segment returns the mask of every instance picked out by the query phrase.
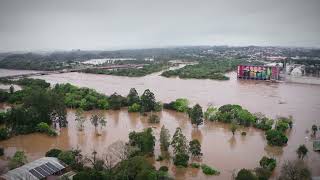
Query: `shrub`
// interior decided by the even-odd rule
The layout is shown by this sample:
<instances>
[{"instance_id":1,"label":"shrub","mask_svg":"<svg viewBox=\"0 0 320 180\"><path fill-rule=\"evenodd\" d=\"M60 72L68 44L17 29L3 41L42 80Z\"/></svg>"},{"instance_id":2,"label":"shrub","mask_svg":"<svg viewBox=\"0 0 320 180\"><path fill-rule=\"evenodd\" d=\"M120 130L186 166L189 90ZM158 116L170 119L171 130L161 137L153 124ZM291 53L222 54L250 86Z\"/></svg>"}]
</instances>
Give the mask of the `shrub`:
<instances>
[{"instance_id":1,"label":"shrub","mask_svg":"<svg viewBox=\"0 0 320 180\"><path fill-rule=\"evenodd\" d=\"M276 159L272 158L269 158L265 156L263 156L263 157L260 161L260 163L259 161L261 167L266 169L270 171L273 171L276 166Z\"/></svg>"},{"instance_id":2,"label":"shrub","mask_svg":"<svg viewBox=\"0 0 320 180\"><path fill-rule=\"evenodd\" d=\"M131 112L140 112L141 110L141 106L139 104L135 103L133 104L132 105L128 107L128 111Z\"/></svg>"},{"instance_id":3,"label":"shrub","mask_svg":"<svg viewBox=\"0 0 320 180\"><path fill-rule=\"evenodd\" d=\"M203 164L201 165L202 171L203 173L207 175L219 175L220 173L220 172L214 169L207 165Z\"/></svg>"},{"instance_id":4,"label":"shrub","mask_svg":"<svg viewBox=\"0 0 320 180\"><path fill-rule=\"evenodd\" d=\"M200 164L196 163L192 163L191 162L190 167L195 168L200 168Z\"/></svg>"},{"instance_id":5,"label":"shrub","mask_svg":"<svg viewBox=\"0 0 320 180\"><path fill-rule=\"evenodd\" d=\"M275 146L282 146L286 144L288 140L288 138L281 132L277 130L271 129L273 130L268 130L266 133L266 138L268 142L268 144Z\"/></svg>"},{"instance_id":6,"label":"shrub","mask_svg":"<svg viewBox=\"0 0 320 180\"><path fill-rule=\"evenodd\" d=\"M54 129L53 129L46 123L42 122L38 124L37 123L36 130L37 132L49 134L47 135L51 136L56 136L57 134Z\"/></svg>"},{"instance_id":7,"label":"shrub","mask_svg":"<svg viewBox=\"0 0 320 180\"><path fill-rule=\"evenodd\" d=\"M242 132L241 133L242 136L246 136L248 134L244 131Z\"/></svg>"},{"instance_id":8,"label":"shrub","mask_svg":"<svg viewBox=\"0 0 320 180\"><path fill-rule=\"evenodd\" d=\"M159 169L159 171L167 172L168 171L168 167L166 166L161 166Z\"/></svg>"},{"instance_id":9,"label":"shrub","mask_svg":"<svg viewBox=\"0 0 320 180\"><path fill-rule=\"evenodd\" d=\"M26 163L27 163L27 157L26 157L24 152L22 151L16 151L14 155L10 160L9 165L9 169L14 169L23 165Z\"/></svg>"},{"instance_id":10,"label":"shrub","mask_svg":"<svg viewBox=\"0 0 320 180\"><path fill-rule=\"evenodd\" d=\"M173 160L175 165L178 166L186 167L188 166L189 156L188 154L181 153L177 153L179 154L176 154Z\"/></svg>"},{"instance_id":11,"label":"shrub","mask_svg":"<svg viewBox=\"0 0 320 180\"><path fill-rule=\"evenodd\" d=\"M0 140L4 140L9 138L10 137L9 132L7 128L0 128Z\"/></svg>"},{"instance_id":12,"label":"shrub","mask_svg":"<svg viewBox=\"0 0 320 180\"><path fill-rule=\"evenodd\" d=\"M160 121L159 115L158 117L156 114L152 114L148 119L148 122L151 123L159 123Z\"/></svg>"},{"instance_id":13,"label":"shrub","mask_svg":"<svg viewBox=\"0 0 320 180\"><path fill-rule=\"evenodd\" d=\"M210 106L210 108L209 106L204 114L204 118L207 120L214 121L216 120L216 115L218 111L218 109L214 107Z\"/></svg>"},{"instance_id":14,"label":"shrub","mask_svg":"<svg viewBox=\"0 0 320 180\"><path fill-rule=\"evenodd\" d=\"M72 151L63 151L58 155L58 159L65 163L65 164L70 165L75 163L75 156Z\"/></svg>"},{"instance_id":15,"label":"shrub","mask_svg":"<svg viewBox=\"0 0 320 180\"><path fill-rule=\"evenodd\" d=\"M254 169L255 173L259 180L268 180L270 177L272 173L272 172L267 169L259 167Z\"/></svg>"},{"instance_id":16,"label":"shrub","mask_svg":"<svg viewBox=\"0 0 320 180\"><path fill-rule=\"evenodd\" d=\"M54 149L56 148L52 149L51 149L47 152L46 152L45 156L48 157L57 157L58 159L59 154L63 151L59 149Z\"/></svg>"}]
</instances>

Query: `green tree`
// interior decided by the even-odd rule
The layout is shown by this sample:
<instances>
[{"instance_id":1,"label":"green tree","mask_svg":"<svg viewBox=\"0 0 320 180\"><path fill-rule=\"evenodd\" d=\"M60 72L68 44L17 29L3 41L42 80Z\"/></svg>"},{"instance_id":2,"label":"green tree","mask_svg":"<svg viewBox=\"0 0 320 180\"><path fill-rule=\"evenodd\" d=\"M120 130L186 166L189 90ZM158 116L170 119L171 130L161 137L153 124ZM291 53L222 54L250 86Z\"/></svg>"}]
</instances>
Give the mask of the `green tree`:
<instances>
[{"instance_id":1,"label":"green tree","mask_svg":"<svg viewBox=\"0 0 320 180\"><path fill-rule=\"evenodd\" d=\"M298 158L303 160L306 155L307 155L308 151L307 147L303 144L304 145L300 145L296 151L296 152L298 156Z\"/></svg>"},{"instance_id":2,"label":"green tree","mask_svg":"<svg viewBox=\"0 0 320 180\"><path fill-rule=\"evenodd\" d=\"M134 104L139 104L140 100L139 96L135 88L131 88L127 97L127 102L129 107L130 106Z\"/></svg>"},{"instance_id":3,"label":"green tree","mask_svg":"<svg viewBox=\"0 0 320 180\"><path fill-rule=\"evenodd\" d=\"M128 112L140 112L141 111L141 107L140 104L134 103L132 105L128 107Z\"/></svg>"},{"instance_id":4,"label":"green tree","mask_svg":"<svg viewBox=\"0 0 320 180\"><path fill-rule=\"evenodd\" d=\"M70 165L74 164L76 163L75 154L71 151L63 151L58 155L58 159L65 163L65 164Z\"/></svg>"},{"instance_id":5,"label":"green tree","mask_svg":"<svg viewBox=\"0 0 320 180\"><path fill-rule=\"evenodd\" d=\"M170 137L169 130L165 128L165 126L163 125L160 132L160 145L162 150L167 151L168 151L168 149L170 145Z\"/></svg>"},{"instance_id":6,"label":"green tree","mask_svg":"<svg viewBox=\"0 0 320 180\"><path fill-rule=\"evenodd\" d=\"M189 152L193 155L191 156L197 157L202 156L201 150L201 146L200 142L196 139L195 139L189 142Z\"/></svg>"},{"instance_id":7,"label":"green tree","mask_svg":"<svg viewBox=\"0 0 320 180\"><path fill-rule=\"evenodd\" d=\"M140 100L141 107L143 112L147 112L154 111L157 103L154 95L148 88L147 90L145 90L141 97L141 102Z\"/></svg>"},{"instance_id":8,"label":"green tree","mask_svg":"<svg viewBox=\"0 0 320 180\"><path fill-rule=\"evenodd\" d=\"M24 152L25 151L16 151L14 155L10 160L9 163L9 167L10 169L14 169L23 165L27 163L27 158Z\"/></svg>"},{"instance_id":9,"label":"green tree","mask_svg":"<svg viewBox=\"0 0 320 180\"><path fill-rule=\"evenodd\" d=\"M109 98L109 104L110 108L114 110L118 110L122 107L125 106L126 100L127 102L126 98L122 97L123 96L116 94L118 93L116 93L112 94Z\"/></svg>"},{"instance_id":10,"label":"green tree","mask_svg":"<svg viewBox=\"0 0 320 180\"><path fill-rule=\"evenodd\" d=\"M236 180L258 180L258 178L249 170L245 169L241 169L238 173L235 179Z\"/></svg>"},{"instance_id":11,"label":"green tree","mask_svg":"<svg viewBox=\"0 0 320 180\"><path fill-rule=\"evenodd\" d=\"M276 166L276 159L272 158L269 158L265 156L263 156L263 157L259 162L259 163L261 167L266 169L270 171L273 171Z\"/></svg>"},{"instance_id":12,"label":"green tree","mask_svg":"<svg viewBox=\"0 0 320 180\"><path fill-rule=\"evenodd\" d=\"M45 156L48 157L54 157L58 158L59 154L63 151L62 150L54 148L52 149L51 149L47 152L46 152Z\"/></svg>"},{"instance_id":13,"label":"green tree","mask_svg":"<svg viewBox=\"0 0 320 180\"><path fill-rule=\"evenodd\" d=\"M311 128L314 136L316 135L316 133L318 130L317 126L315 124L311 126L313 127Z\"/></svg>"},{"instance_id":14,"label":"green tree","mask_svg":"<svg viewBox=\"0 0 320 180\"><path fill-rule=\"evenodd\" d=\"M179 98L180 99L176 99L176 100L173 104L173 108L178 111L181 112L187 112L189 103L187 99Z\"/></svg>"},{"instance_id":15,"label":"green tree","mask_svg":"<svg viewBox=\"0 0 320 180\"><path fill-rule=\"evenodd\" d=\"M266 134L266 138L268 142L268 144L276 146L282 146L286 144L288 140L288 139L283 133L283 132L273 129L269 130L264 134Z\"/></svg>"},{"instance_id":16,"label":"green tree","mask_svg":"<svg viewBox=\"0 0 320 180\"><path fill-rule=\"evenodd\" d=\"M78 108L75 113L75 121L77 122L77 126L79 131L83 131L84 127L85 118L83 112L84 111L80 108Z\"/></svg>"},{"instance_id":17,"label":"green tree","mask_svg":"<svg viewBox=\"0 0 320 180\"><path fill-rule=\"evenodd\" d=\"M185 153L178 153L174 156L173 161L176 166L188 167L189 155Z\"/></svg>"},{"instance_id":18,"label":"green tree","mask_svg":"<svg viewBox=\"0 0 320 180\"><path fill-rule=\"evenodd\" d=\"M144 131L140 132L136 132L134 131L129 133L129 143L131 146L135 146L138 147L143 154L149 153L153 153L154 149L155 142L155 138L152 133L152 129L150 128L146 128L148 129L144 129Z\"/></svg>"},{"instance_id":19,"label":"green tree","mask_svg":"<svg viewBox=\"0 0 320 180\"><path fill-rule=\"evenodd\" d=\"M180 153L181 154L187 154L188 150L187 140L185 136L184 136L180 127L179 127L177 128L176 129L176 130L174 134L171 142L171 146L173 147L173 152L176 154Z\"/></svg>"},{"instance_id":20,"label":"green tree","mask_svg":"<svg viewBox=\"0 0 320 180\"><path fill-rule=\"evenodd\" d=\"M191 123L196 125L197 127L203 123L203 114L201 106L198 104L194 105L196 106L192 106L194 107L190 110L189 115L191 119Z\"/></svg>"},{"instance_id":21,"label":"green tree","mask_svg":"<svg viewBox=\"0 0 320 180\"><path fill-rule=\"evenodd\" d=\"M214 107L210 106L209 106L204 114L204 118L207 120L214 121L216 120L216 115L218 111L218 109Z\"/></svg>"}]
</instances>

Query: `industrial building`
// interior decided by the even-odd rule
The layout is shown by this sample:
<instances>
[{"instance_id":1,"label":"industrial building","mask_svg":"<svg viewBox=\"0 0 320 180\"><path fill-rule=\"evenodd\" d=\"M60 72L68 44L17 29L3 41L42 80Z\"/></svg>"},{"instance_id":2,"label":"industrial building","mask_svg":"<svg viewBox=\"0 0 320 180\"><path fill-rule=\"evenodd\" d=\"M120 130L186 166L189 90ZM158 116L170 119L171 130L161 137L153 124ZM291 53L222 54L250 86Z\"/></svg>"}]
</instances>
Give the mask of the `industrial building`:
<instances>
[{"instance_id":1,"label":"industrial building","mask_svg":"<svg viewBox=\"0 0 320 180\"><path fill-rule=\"evenodd\" d=\"M262 80L279 80L280 78L279 73L280 75L280 67L278 66L272 66L254 65L239 65L237 71L237 77L243 79Z\"/></svg>"}]
</instances>

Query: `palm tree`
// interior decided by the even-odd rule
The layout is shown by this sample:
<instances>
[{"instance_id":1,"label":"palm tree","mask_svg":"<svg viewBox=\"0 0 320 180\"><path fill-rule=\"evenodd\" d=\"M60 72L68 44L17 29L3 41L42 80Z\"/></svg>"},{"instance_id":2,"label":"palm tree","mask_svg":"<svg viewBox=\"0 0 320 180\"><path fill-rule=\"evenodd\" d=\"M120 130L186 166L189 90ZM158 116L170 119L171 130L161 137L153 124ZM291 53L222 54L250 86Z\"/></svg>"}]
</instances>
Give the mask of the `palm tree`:
<instances>
[{"instance_id":1,"label":"palm tree","mask_svg":"<svg viewBox=\"0 0 320 180\"><path fill-rule=\"evenodd\" d=\"M307 155L308 151L308 150L305 145L300 145L296 152L298 156L298 158L303 160L303 158Z\"/></svg>"}]
</instances>

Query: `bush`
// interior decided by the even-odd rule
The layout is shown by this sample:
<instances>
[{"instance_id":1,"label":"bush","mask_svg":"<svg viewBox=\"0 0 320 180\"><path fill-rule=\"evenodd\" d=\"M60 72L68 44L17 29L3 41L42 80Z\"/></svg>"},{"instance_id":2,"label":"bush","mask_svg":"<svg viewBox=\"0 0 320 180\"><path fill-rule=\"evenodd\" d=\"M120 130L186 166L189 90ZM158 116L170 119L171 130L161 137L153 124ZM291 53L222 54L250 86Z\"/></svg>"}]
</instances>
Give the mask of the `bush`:
<instances>
[{"instance_id":1,"label":"bush","mask_svg":"<svg viewBox=\"0 0 320 180\"><path fill-rule=\"evenodd\" d=\"M241 133L242 136L246 136L248 134L244 131L242 132Z\"/></svg>"},{"instance_id":2,"label":"bush","mask_svg":"<svg viewBox=\"0 0 320 180\"><path fill-rule=\"evenodd\" d=\"M215 121L216 119L216 114L218 113L218 109L214 107L210 106L210 108L209 106L204 114L204 118L211 121Z\"/></svg>"},{"instance_id":3,"label":"bush","mask_svg":"<svg viewBox=\"0 0 320 180\"><path fill-rule=\"evenodd\" d=\"M188 154L181 153L177 153L179 154L176 154L173 160L174 161L174 165L179 166L186 167L188 166L189 156Z\"/></svg>"},{"instance_id":4,"label":"bush","mask_svg":"<svg viewBox=\"0 0 320 180\"><path fill-rule=\"evenodd\" d=\"M272 158L269 158L265 156L263 156L263 157L260 161L259 163L261 167L266 169L270 171L273 171L276 166L276 159Z\"/></svg>"},{"instance_id":5,"label":"bush","mask_svg":"<svg viewBox=\"0 0 320 180\"><path fill-rule=\"evenodd\" d=\"M286 144L288 140L288 138L281 132L277 130L271 129L273 130L268 130L266 133L266 138L268 142L269 145L278 146L282 146Z\"/></svg>"},{"instance_id":6,"label":"bush","mask_svg":"<svg viewBox=\"0 0 320 180\"><path fill-rule=\"evenodd\" d=\"M159 169L159 171L167 172L168 171L168 167L166 166L161 166Z\"/></svg>"},{"instance_id":7,"label":"bush","mask_svg":"<svg viewBox=\"0 0 320 180\"><path fill-rule=\"evenodd\" d=\"M9 132L7 128L0 128L0 140L4 140L9 138L10 136Z\"/></svg>"},{"instance_id":8,"label":"bush","mask_svg":"<svg viewBox=\"0 0 320 180\"><path fill-rule=\"evenodd\" d=\"M220 173L220 172L214 169L207 165L203 164L201 165L202 171L203 173L207 175L219 175Z\"/></svg>"},{"instance_id":9,"label":"bush","mask_svg":"<svg viewBox=\"0 0 320 180\"><path fill-rule=\"evenodd\" d=\"M0 147L0 156L3 156L4 154L4 148Z\"/></svg>"},{"instance_id":10,"label":"bush","mask_svg":"<svg viewBox=\"0 0 320 180\"><path fill-rule=\"evenodd\" d=\"M26 157L24 152L22 151L16 151L14 155L10 160L9 165L9 169L14 169L23 165L26 163L27 163L27 157Z\"/></svg>"},{"instance_id":11,"label":"bush","mask_svg":"<svg viewBox=\"0 0 320 180\"><path fill-rule=\"evenodd\" d=\"M152 114L148 119L148 122L151 123L159 123L160 121L159 115L158 117L156 114Z\"/></svg>"},{"instance_id":12,"label":"bush","mask_svg":"<svg viewBox=\"0 0 320 180\"><path fill-rule=\"evenodd\" d=\"M132 105L128 107L128 111L131 112L140 112L141 110L141 106L139 104L135 103L133 104Z\"/></svg>"},{"instance_id":13,"label":"bush","mask_svg":"<svg viewBox=\"0 0 320 180\"><path fill-rule=\"evenodd\" d=\"M65 164L70 165L74 164L75 162L75 156L72 151L63 151L58 155L58 159L65 163Z\"/></svg>"},{"instance_id":14,"label":"bush","mask_svg":"<svg viewBox=\"0 0 320 180\"><path fill-rule=\"evenodd\" d=\"M235 179L236 180L258 180L258 178L249 170L245 169L241 169L238 173Z\"/></svg>"},{"instance_id":15,"label":"bush","mask_svg":"<svg viewBox=\"0 0 320 180\"><path fill-rule=\"evenodd\" d=\"M7 116L6 112L0 112L0 124L4 124L6 121L6 114Z\"/></svg>"},{"instance_id":16,"label":"bush","mask_svg":"<svg viewBox=\"0 0 320 180\"><path fill-rule=\"evenodd\" d=\"M270 177L272 173L272 172L267 169L259 167L254 169L255 173L259 180L268 180Z\"/></svg>"},{"instance_id":17,"label":"bush","mask_svg":"<svg viewBox=\"0 0 320 180\"><path fill-rule=\"evenodd\" d=\"M191 162L190 167L195 168L200 168L200 164L196 163L192 163Z\"/></svg>"},{"instance_id":18,"label":"bush","mask_svg":"<svg viewBox=\"0 0 320 180\"><path fill-rule=\"evenodd\" d=\"M56 148L52 149L51 149L47 152L46 152L45 156L48 157L54 157L58 158L59 154L63 151L59 149L54 149Z\"/></svg>"},{"instance_id":19,"label":"bush","mask_svg":"<svg viewBox=\"0 0 320 180\"><path fill-rule=\"evenodd\" d=\"M38 124L37 123L36 130L37 132L49 134L47 135L51 136L56 136L57 134L54 129L53 129L46 123L42 122Z\"/></svg>"}]
</instances>

